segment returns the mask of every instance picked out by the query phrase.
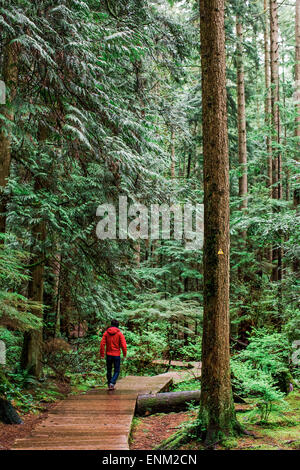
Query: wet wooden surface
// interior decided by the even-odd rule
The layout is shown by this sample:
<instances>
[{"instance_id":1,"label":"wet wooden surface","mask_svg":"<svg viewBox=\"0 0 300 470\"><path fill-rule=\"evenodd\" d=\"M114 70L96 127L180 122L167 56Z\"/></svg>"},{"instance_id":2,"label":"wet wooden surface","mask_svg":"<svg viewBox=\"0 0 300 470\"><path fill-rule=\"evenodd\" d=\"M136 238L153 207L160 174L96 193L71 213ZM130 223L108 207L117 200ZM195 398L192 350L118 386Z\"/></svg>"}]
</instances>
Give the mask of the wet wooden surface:
<instances>
[{"instance_id":1,"label":"wet wooden surface","mask_svg":"<svg viewBox=\"0 0 300 470\"><path fill-rule=\"evenodd\" d=\"M200 368L196 368L186 371L170 372L152 377L128 376L118 381L116 390L112 391L96 388L84 394L71 396L60 402L51 411L46 419L40 423L36 427L28 437L16 440L13 449L20 450L129 450L128 442L132 420L135 412L136 401L139 394L156 393L165 391L173 381L186 380L186 374L192 379L190 371L200 373Z\"/></svg>"},{"instance_id":2,"label":"wet wooden surface","mask_svg":"<svg viewBox=\"0 0 300 470\"><path fill-rule=\"evenodd\" d=\"M170 363L169 360L159 359L155 359L157 360L152 361L153 364L169 366L179 367L183 367L187 368L192 367L196 363L192 362L186 362L174 360L173 359Z\"/></svg>"},{"instance_id":3,"label":"wet wooden surface","mask_svg":"<svg viewBox=\"0 0 300 470\"><path fill-rule=\"evenodd\" d=\"M175 371L170 371L164 374L161 374L161 376L168 377L172 378L171 379L174 384L198 378L202 377L201 376L201 362L194 362L196 363L191 363L192 367L185 370Z\"/></svg>"}]
</instances>

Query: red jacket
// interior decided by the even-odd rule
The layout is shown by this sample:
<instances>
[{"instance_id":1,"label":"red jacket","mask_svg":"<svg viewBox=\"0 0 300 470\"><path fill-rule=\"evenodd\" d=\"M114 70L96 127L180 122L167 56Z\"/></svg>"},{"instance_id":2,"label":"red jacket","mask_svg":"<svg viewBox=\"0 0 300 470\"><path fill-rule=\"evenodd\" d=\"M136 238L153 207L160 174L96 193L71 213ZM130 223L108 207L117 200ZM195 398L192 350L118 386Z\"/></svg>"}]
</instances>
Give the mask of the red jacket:
<instances>
[{"instance_id":1,"label":"red jacket","mask_svg":"<svg viewBox=\"0 0 300 470\"><path fill-rule=\"evenodd\" d=\"M124 336L121 332L117 327L109 327L105 332L102 338L100 345L100 354L101 358L104 358L105 350L105 344L106 346L106 354L114 356L120 356L120 349L121 347L124 357L126 357L127 351L127 346L126 341Z\"/></svg>"}]
</instances>

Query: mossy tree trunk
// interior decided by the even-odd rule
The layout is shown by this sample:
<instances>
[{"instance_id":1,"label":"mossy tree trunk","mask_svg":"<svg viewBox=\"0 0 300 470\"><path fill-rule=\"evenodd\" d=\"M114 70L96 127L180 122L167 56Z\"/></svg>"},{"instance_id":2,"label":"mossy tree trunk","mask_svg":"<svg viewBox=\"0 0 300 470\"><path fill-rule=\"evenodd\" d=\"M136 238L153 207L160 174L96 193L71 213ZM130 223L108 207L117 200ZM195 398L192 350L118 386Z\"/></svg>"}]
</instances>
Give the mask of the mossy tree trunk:
<instances>
[{"instance_id":1,"label":"mossy tree trunk","mask_svg":"<svg viewBox=\"0 0 300 470\"><path fill-rule=\"evenodd\" d=\"M6 103L0 106L0 113L4 116L8 123L12 123L14 119L14 101L17 93L18 71L17 61L18 62L19 47L16 42L12 43L10 42L4 47L3 60L3 68L2 72L3 78L6 88ZM10 125L5 125L2 120L0 123L0 178L1 194L7 184L7 180L10 174L11 156L11 132ZM6 213L7 199L3 193L0 196L0 223L0 232L5 232L6 228Z\"/></svg>"},{"instance_id":2,"label":"mossy tree trunk","mask_svg":"<svg viewBox=\"0 0 300 470\"><path fill-rule=\"evenodd\" d=\"M269 36L268 5L268 0L264 0L264 18L265 22L264 31L264 56L265 78L265 105L264 109L265 113L265 123L268 129L270 128L271 106L271 99L270 76L270 49ZM271 138L269 130L267 130L266 139L267 163L267 185L270 191L270 198L272 195L272 145ZM270 264L272 261L272 248L267 246L265 253L267 260Z\"/></svg>"},{"instance_id":3,"label":"mossy tree trunk","mask_svg":"<svg viewBox=\"0 0 300 470\"><path fill-rule=\"evenodd\" d=\"M53 308L55 313L54 332L54 337L60 337L60 298L61 264L61 254L58 244L57 246L57 251L54 256L52 264L53 273L54 277Z\"/></svg>"},{"instance_id":4,"label":"mossy tree trunk","mask_svg":"<svg viewBox=\"0 0 300 470\"><path fill-rule=\"evenodd\" d=\"M32 230L32 239L30 280L28 284L28 299L34 302L31 309L32 313L43 319L43 309L42 309L44 290L45 251L44 253L46 235L46 222L43 216L40 216L39 222L35 224ZM43 334L43 329L41 329L29 331L24 333L24 337L21 358L21 366L24 370L28 370L33 375L39 379L42 369L42 356ZM41 125L39 131L39 141L41 145L45 144L49 131L45 125ZM34 191L37 193L45 188L45 182L38 176L35 177Z\"/></svg>"},{"instance_id":5,"label":"mossy tree trunk","mask_svg":"<svg viewBox=\"0 0 300 470\"><path fill-rule=\"evenodd\" d=\"M295 104L296 108L295 131L295 135L297 138L297 147L300 151L300 0L296 0L295 24Z\"/></svg>"},{"instance_id":6,"label":"mossy tree trunk","mask_svg":"<svg viewBox=\"0 0 300 470\"><path fill-rule=\"evenodd\" d=\"M296 144L296 157L299 161L300 149L300 0L296 0L295 28L295 41L296 45L295 50L295 105L296 109L295 130L295 135L297 139ZM295 210L299 212L300 196L300 177L298 174L297 182L297 186L294 190L293 198ZM293 271L299 275L299 270L300 264L299 257L296 253L293 264Z\"/></svg>"},{"instance_id":7,"label":"mossy tree trunk","mask_svg":"<svg viewBox=\"0 0 300 470\"><path fill-rule=\"evenodd\" d=\"M211 445L239 429L235 414L230 375L229 324L229 170L227 124L226 91L225 39L224 24L224 0L200 0L200 18L202 77L204 180L204 309L202 351L202 381L200 407L200 427L199 432L205 440L207 444Z\"/></svg>"},{"instance_id":8,"label":"mossy tree trunk","mask_svg":"<svg viewBox=\"0 0 300 470\"><path fill-rule=\"evenodd\" d=\"M265 103L265 122L268 128L270 124L271 106L271 100L270 77L270 50L268 26L268 14L267 16L268 8L268 0L264 0L265 25L264 28L264 55L265 77L265 88L266 92ZM269 131L266 136L266 146L268 158L268 177L267 184L270 189L272 185L272 149L271 140Z\"/></svg>"},{"instance_id":9,"label":"mossy tree trunk","mask_svg":"<svg viewBox=\"0 0 300 470\"><path fill-rule=\"evenodd\" d=\"M194 402L196 403L199 402L200 396L200 390L194 390L192 391L187 391L169 392L154 394L147 394L139 395L137 399L136 414L140 416L157 413L161 413L176 412L187 409L189 405Z\"/></svg>"},{"instance_id":10,"label":"mossy tree trunk","mask_svg":"<svg viewBox=\"0 0 300 470\"><path fill-rule=\"evenodd\" d=\"M171 129L171 170L170 168L171 174L171 178L174 179L175 177L175 131L173 126Z\"/></svg>"},{"instance_id":11,"label":"mossy tree trunk","mask_svg":"<svg viewBox=\"0 0 300 470\"><path fill-rule=\"evenodd\" d=\"M28 299L35 302L38 304L31 307L32 313L41 318L43 317L43 311L41 306L43 302L44 284L44 267L45 263L43 247L46 237L46 226L45 221L41 220L33 229L34 246L32 252L32 266L30 274L31 278L28 285ZM35 330L31 330L24 333L23 347L22 349L21 364L22 368L28 370L33 376L40 377L42 366L42 354L43 332L42 328Z\"/></svg>"},{"instance_id":12,"label":"mossy tree trunk","mask_svg":"<svg viewBox=\"0 0 300 470\"><path fill-rule=\"evenodd\" d=\"M71 326L72 312L73 307L72 303L71 280L69 276L68 270L66 266L62 265L60 276L60 331L60 335L65 336L69 339L70 330Z\"/></svg>"},{"instance_id":13,"label":"mossy tree trunk","mask_svg":"<svg viewBox=\"0 0 300 470\"><path fill-rule=\"evenodd\" d=\"M238 149L239 169L240 173L239 180L239 188L240 210L244 212L247 210L248 202L247 196L248 190L247 150L246 112L245 85L244 63L243 50L243 26L241 16L237 14L236 19L236 39L237 43L236 48L237 89L237 110L238 132ZM243 263L244 253L247 248L247 231L243 229L240 233L240 251L241 263L238 268L238 278L241 283L245 283L247 276L244 271L247 271L247 265ZM245 340L251 328L251 323L248 319L240 321L238 328L238 336L240 340ZM240 317L247 317L247 304L244 299L240 299L241 302Z\"/></svg>"},{"instance_id":14,"label":"mossy tree trunk","mask_svg":"<svg viewBox=\"0 0 300 470\"><path fill-rule=\"evenodd\" d=\"M243 28L241 18L237 15L236 20L237 48L236 54L237 76L237 82L238 126L238 148L239 162L241 175L239 178L239 196L241 199L241 204L240 209L242 210L247 209L247 194L248 190L247 173L247 144L246 121L245 85L244 80L243 48ZM242 234L244 240L246 237L246 230Z\"/></svg>"},{"instance_id":15,"label":"mossy tree trunk","mask_svg":"<svg viewBox=\"0 0 300 470\"><path fill-rule=\"evenodd\" d=\"M281 131L280 116L279 101L280 97L279 92L279 41L278 18L278 7L277 0L270 0L270 59L271 81L271 101L272 137L272 152L273 156L272 165L272 195L273 199L280 200L282 195L281 174L281 153L279 149L281 138ZM274 265L272 276L272 281L280 281L282 277L282 251L281 247L273 247L272 254L272 258Z\"/></svg>"}]
</instances>

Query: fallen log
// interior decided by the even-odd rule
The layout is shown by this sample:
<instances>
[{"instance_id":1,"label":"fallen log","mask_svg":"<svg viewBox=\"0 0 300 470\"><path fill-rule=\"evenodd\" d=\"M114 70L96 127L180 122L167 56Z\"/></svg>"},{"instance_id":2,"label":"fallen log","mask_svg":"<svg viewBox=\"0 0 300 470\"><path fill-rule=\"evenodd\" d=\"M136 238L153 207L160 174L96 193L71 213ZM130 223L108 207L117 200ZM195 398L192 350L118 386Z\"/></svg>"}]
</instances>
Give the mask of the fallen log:
<instances>
[{"instance_id":1,"label":"fallen log","mask_svg":"<svg viewBox=\"0 0 300 470\"><path fill-rule=\"evenodd\" d=\"M174 411L182 411L187 409L189 404L193 402L198 405L200 398L200 390L195 391L186 391L172 392L152 394L147 394L139 395L137 399L136 410L136 414L140 416L162 412L166 413Z\"/></svg>"}]
</instances>

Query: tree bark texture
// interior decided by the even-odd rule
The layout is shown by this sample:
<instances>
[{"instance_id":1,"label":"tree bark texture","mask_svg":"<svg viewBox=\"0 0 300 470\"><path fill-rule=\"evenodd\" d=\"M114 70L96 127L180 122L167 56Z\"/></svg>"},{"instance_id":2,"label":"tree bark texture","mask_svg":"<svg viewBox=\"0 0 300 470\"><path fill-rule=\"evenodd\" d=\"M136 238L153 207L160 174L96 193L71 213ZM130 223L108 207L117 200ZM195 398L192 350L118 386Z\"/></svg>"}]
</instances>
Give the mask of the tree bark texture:
<instances>
[{"instance_id":1,"label":"tree bark texture","mask_svg":"<svg viewBox=\"0 0 300 470\"><path fill-rule=\"evenodd\" d=\"M200 419L201 425L199 431L208 445L218 441L225 435L231 434L238 426L234 410L230 374L229 327L229 172L226 94L225 34L224 27L224 0L200 0L201 57L202 67L202 102L203 124L204 186L204 307L202 353L202 380L200 406Z\"/></svg>"},{"instance_id":2,"label":"tree bark texture","mask_svg":"<svg viewBox=\"0 0 300 470\"><path fill-rule=\"evenodd\" d=\"M296 45L295 50L295 100L296 112L295 131L295 135L297 139L296 144L296 157L297 161L299 160L300 150L300 0L296 0L295 29L295 41ZM296 188L294 189L293 200L296 211L299 211L300 197L300 179L299 174L296 183ZM299 273L299 268L300 264L299 255L296 253L293 264L293 270L295 273Z\"/></svg>"},{"instance_id":3,"label":"tree bark texture","mask_svg":"<svg viewBox=\"0 0 300 470\"><path fill-rule=\"evenodd\" d=\"M272 197L277 200L281 199L282 188L281 181L281 153L277 146L280 145L281 126L280 125L279 97L279 54L278 21L278 7L277 0L270 0L270 43L271 47L270 52L271 88L272 132L272 153L273 157L272 162ZM273 269L272 276L273 281L281 280L282 255L282 251L280 247L273 247L272 254L272 260L275 265Z\"/></svg>"},{"instance_id":4,"label":"tree bark texture","mask_svg":"<svg viewBox=\"0 0 300 470\"><path fill-rule=\"evenodd\" d=\"M46 221L40 217L40 221L33 227L32 232L33 244L31 254L31 261L30 280L28 286L28 299L37 304L32 306L31 312L40 318L43 318L43 309L42 309L44 289L44 276L45 260L44 245L46 238ZM42 356L43 334L43 328L36 330L24 332L23 349L22 347L21 364L22 368L29 371L33 375L39 379L42 369ZM48 130L44 125L39 130L39 142L44 144L48 135ZM37 175L34 185L35 193L44 188L45 184Z\"/></svg>"},{"instance_id":5,"label":"tree bark texture","mask_svg":"<svg viewBox=\"0 0 300 470\"><path fill-rule=\"evenodd\" d=\"M200 389L195 391L184 391L163 393L153 394L149 394L139 395L137 399L136 412L140 416L157 413L163 412L164 413L181 411L187 409L189 404L193 402L199 403L200 397Z\"/></svg>"},{"instance_id":6,"label":"tree bark texture","mask_svg":"<svg viewBox=\"0 0 300 470\"><path fill-rule=\"evenodd\" d=\"M237 88L238 110L238 149L240 170L242 174L239 178L239 196L241 199L241 209L247 209L247 194L248 190L247 175L247 145L246 122L245 97L244 71L243 58L243 32L241 20L238 16L236 20L237 48L236 65L237 63Z\"/></svg>"},{"instance_id":7,"label":"tree bark texture","mask_svg":"<svg viewBox=\"0 0 300 470\"><path fill-rule=\"evenodd\" d=\"M270 128L271 104L271 99L270 76L270 49L268 27L268 17L267 13L268 9L268 0L264 0L265 21L264 34L264 50L265 72L265 123L268 129ZM272 147L270 135L269 131L267 130L266 139L266 144L268 168L267 175L268 175L267 184L270 189L272 185Z\"/></svg>"},{"instance_id":8,"label":"tree bark texture","mask_svg":"<svg viewBox=\"0 0 300 470\"><path fill-rule=\"evenodd\" d=\"M12 123L14 119L14 101L17 93L18 73L18 69L17 65L18 59L18 44L9 42L4 48L3 61L3 79L6 89L6 103L0 106L1 111L8 123ZM0 232L4 233L6 229L6 214L7 198L3 192L7 184L7 180L10 174L11 154L11 126L1 122L0 137L0 207Z\"/></svg>"}]
</instances>

